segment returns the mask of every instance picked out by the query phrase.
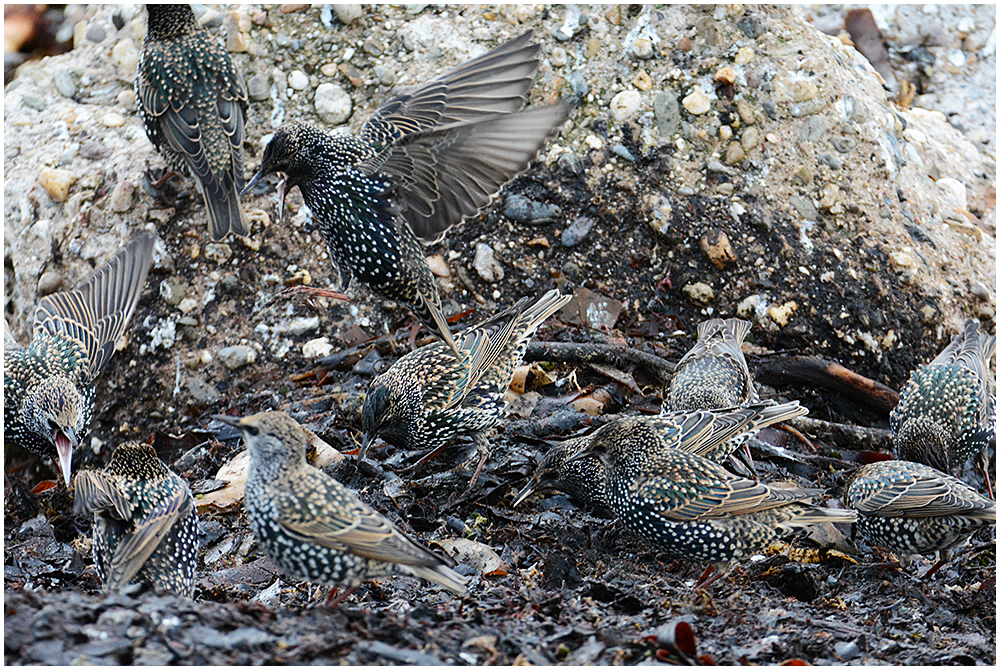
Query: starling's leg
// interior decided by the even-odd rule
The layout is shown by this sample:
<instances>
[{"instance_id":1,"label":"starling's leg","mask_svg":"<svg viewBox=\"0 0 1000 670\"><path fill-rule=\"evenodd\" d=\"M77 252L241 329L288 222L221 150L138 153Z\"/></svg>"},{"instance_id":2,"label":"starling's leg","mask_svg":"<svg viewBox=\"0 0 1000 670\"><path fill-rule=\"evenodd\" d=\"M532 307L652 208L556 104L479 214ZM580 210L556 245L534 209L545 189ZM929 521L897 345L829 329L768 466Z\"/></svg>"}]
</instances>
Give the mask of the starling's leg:
<instances>
[{"instance_id":1,"label":"starling's leg","mask_svg":"<svg viewBox=\"0 0 1000 670\"><path fill-rule=\"evenodd\" d=\"M818 453L817 449L810 439L796 429L786 424L780 424L778 427L794 435L806 445L810 449L812 453Z\"/></svg>"},{"instance_id":2,"label":"starling's leg","mask_svg":"<svg viewBox=\"0 0 1000 670\"><path fill-rule=\"evenodd\" d=\"M692 589L694 591L707 589L707 588L721 577L723 573L720 571L716 571L714 566L709 565L702 574Z\"/></svg>"},{"instance_id":3,"label":"starling's leg","mask_svg":"<svg viewBox=\"0 0 1000 670\"><path fill-rule=\"evenodd\" d=\"M744 443L743 448L745 452L748 467L753 476L755 480L759 482L760 478L755 468L751 453L750 451L749 440Z\"/></svg>"},{"instance_id":4,"label":"starling's leg","mask_svg":"<svg viewBox=\"0 0 1000 670\"><path fill-rule=\"evenodd\" d=\"M298 285L282 290L270 299L264 306L267 307L281 299L287 299L299 297L303 297L315 308L312 300L317 297L322 297L333 298L338 300L349 301L348 297L342 293L328 289L313 287L302 285Z\"/></svg>"},{"instance_id":5,"label":"starling's leg","mask_svg":"<svg viewBox=\"0 0 1000 670\"><path fill-rule=\"evenodd\" d=\"M413 470L419 466L435 457L447 448L448 444L447 443L434 449L416 462L404 470L405 473Z\"/></svg>"},{"instance_id":6,"label":"starling's leg","mask_svg":"<svg viewBox=\"0 0 1000 670\"><path fill-rule=\"evenodd\" d=\"M340 587L333 587L327 597L325 601L324 605L330 609L334 609L358 589L359 585L356 585L346 590L339 596L336 595Z\"/></svg>"},{"instance_id":7,"label":"starling's leg","mask_svg":"<svg viewBox=\"0 0 1000 670\"><path fill-rule=\"evenodd\" d=\"M989 470L989 458L987 450L985 448L980 455L980 463L985 479L990 499L995 501L995 497L991 481Z\"/></svg>"},{"instance_id":8,"label":"starling's leg","mask_svg":"<svg viewBox=\"0 0 1000 670\"><path fill-rule=\"evenodd\" d=\"M475 444L480 455L480 459L468 486L465 493L468 494L473 488L476 483L485 463L491 452L489 443L481 433L476 433L473 437Z\"/></svg>"},{"instance_id":9,"label":"starling's leg","mask_svg":"<svg viewBox=\"0 0 1000 670\"><path fill-rule=\"evenodd\" d=\"M922 582L928 582L936 571L937 571L947 563L949 562L948 559L942 558L925 573L921 579Z\"/></svg>"},{"instance_id":10,"label":"starling's leg","mask_svg":"<svg viewBox=\"0 0 1000 670\"><path fill-rule=\"evenodd\" d=\"M154 181L150 180L150 185L154 190L158 191L162 190L162 189L169 179L174 176L174 173L168 170L166 170L162 176L158 180Z\"/></svg>"},{"instance_id":11,"label":"starling's leg","mask_svg":"<svg viewBox=\"0 0 1000 670\"><path fill-rule=\"evenodd\" d=\"M410 332L407 338L407 342L410 350L415 350L416 346L416 339L419 332L422 324L418 321L413 324L414 325L410 328Z\"/></svg>"}]
</instances>

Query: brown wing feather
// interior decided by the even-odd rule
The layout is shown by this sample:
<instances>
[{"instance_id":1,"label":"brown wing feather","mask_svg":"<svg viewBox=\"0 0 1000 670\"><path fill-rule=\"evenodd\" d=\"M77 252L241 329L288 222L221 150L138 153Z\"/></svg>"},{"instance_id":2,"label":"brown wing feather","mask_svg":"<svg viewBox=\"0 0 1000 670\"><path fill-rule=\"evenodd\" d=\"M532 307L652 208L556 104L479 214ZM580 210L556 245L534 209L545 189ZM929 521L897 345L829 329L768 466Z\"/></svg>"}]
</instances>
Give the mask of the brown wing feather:
<instances>
[{"instance_id":1,"label":"brown wing feather","mask_svg":"<svg viewBox=\"0 0 1000 670\"><path fill-rule=\"evenodd\" d=\"M42 331L66 336L78 342L85 360L84 368L92 380L97 375L114 352L115 343L123 334L138 302L151 263L154 238L152 234L144 232L135 235L128 245L109 262L72 290L47 296L41 299L35 313L35 334Z\"/></svg>"},{"instance_id":2,"label":"brown wing feather","mask_svg":"<svg viewBox=\"0 0 1000 670\"><path fill-rule=\"evenodd\" d=\"M177 487L172 496L164 501L159 507L151 512L151 518L139 525L134 532L119 544L108 568L107 589L118 589L128 584L136 575L159 545L169 534L176 523L194 511L194 502L187 487Z\"/></svg>"}]
</instances>

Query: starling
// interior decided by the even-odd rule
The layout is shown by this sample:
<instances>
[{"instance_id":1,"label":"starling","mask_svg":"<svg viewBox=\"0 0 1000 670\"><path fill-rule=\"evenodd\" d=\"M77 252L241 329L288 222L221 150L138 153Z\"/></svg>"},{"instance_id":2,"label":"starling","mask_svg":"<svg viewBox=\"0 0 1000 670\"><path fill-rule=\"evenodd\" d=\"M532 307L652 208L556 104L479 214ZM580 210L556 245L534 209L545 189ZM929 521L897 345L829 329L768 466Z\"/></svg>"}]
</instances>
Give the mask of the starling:
<instances>
[{"instance_id":1,"label":"starling","mask_svg":"<svg viewBox=\"0 0 1000 670\"><path fill-rule=\"evenodd\" d=\"M157 456L152 445L128 442L118 446L105 470L84 470L75 477L75 513L93 515L93 544L96 568L106 590L117 590L131 582L147 582L186 597L193 597L198 545L198 519L192 494L186 482L173 472Z\"/></svg>"},{"instance_id":2,"label":"starling","mask_svg":"<svg viewBox=\"0 0 1000 670\"><path fill-rule=\"evenodd\" d=\"M678 363L672 376L664 411L675 410L721 409L755 403L760 401L740 345L751 328L750 322L738 319L711 319L698 325L698 342ZM749 449L749 440L757 431L746 432L739 442L733 445L734 450L741 446L745 449L746 461L753 473L753 464Z\"/></svg>"},{"instance_id":3,"label":"starling","mask_svg":"<svg viewBox=\"0 0 1000 670\"><path fill-rule=\"evenodd\" d=\"M458 335L458 357L444 343L436 342L406 354L373 381L366 395L362 411L363 428L366 436L358 457L360 461L376 436L406 451L441 448L457 435L471 435L476 442L482 457L469 486L474 484L489 453L484 434L498 424L503 415L503 398L531 338L546 319L571 299L552 289L536 300L523 298L510 308Z\"/></svg>"},{"instance_id":4,"label":"starling","mask_svg":"<svg viewBox=\"0 0 1000 670\"><path fill-rule=\"evenodd\" d=\"M141 232L106 265L72 290L42 297L35 311L32 342L22 349L14 340L5 321L4 362L4 438L40 456L57 458L65 483L69 485L73 450L89 431L94 405L94 381L115 350L116 341L123 335L144 287L152 256L154 236Z\"/></svg>"},{"instance_id":5,"label":"starling","mask_svg":"<svg viewBox=\"0 0 1000 670\"><path fill-rule=\"evenodd\" d=\"M588 505L601 512L611 512L606 498L605 483L605 473L602 460L595 456L580 459L567 463L568 459L589 446L591 438L589 435L567 440L551 448L544 456L531 479L518 494L512 503L512 507L516 507L533 493L554 490L565 492L578 501Z\"/></svg>"},{"instance_id":6,"label":"starling","mask_svg":"<svg viewBox=\"0 0 1000 670\"><path fill-rule=\"evenodd\" d=\"M607 499L612 511L644 540L679 559L712 563L721 577L732 562L749 556L794 535L809 525L827 522L852 522L857 515L854 511L822 508L807 501L822 495L821 490L772 487L732 474L713 461L681 448L661 448L663 438L642 419L629 418L603 426L593 434L588 448L571 457L567 462L593 457L601 459L605 470ZM686 437L680 430L673 430L675 446L683 445Z\"/></svg>"},{"instance_id":7,"label":"starling","mask_svg":"<svg viewBox=\"0 0 1000 670\"><path fill-rule=\"evenodd\" d=\"M750 322L738 319L712 319L698 325L698 342L678 363L672 376L668 393L667 404L671 410L715 409L745 405L759 400L741 345L751 326Z\"/></svg>"},{"instance_id":8,"label":"starling","mask_svg":"<svg viewBox=\"0 0 1000 670\"><path fill-rule=\"evenodd\" d=\"M198 22L190 6L179 4L149 4L147 33L139 57L135 86L139 113L148 138L164 158L170 171L192 177L204 200L213 240L220 240L230 232L243 237L250 232L238 198L243 186L243 147L248 96L246 86L222 44L211 37Z\"/></svg>"},{"instance_id":9,"label":"starling","mask_svg":"<svg viewBox=\"0 0 1000 670\"><path fill-rule=\"evenodd\" d=\"M963 330L935 359L913 371L909 380L900 393L900 401L890 414L890 426L894 435L896 455L899 459L923 463L944 472L960 466L973 456L980 456L988 488L992 497L986 448L994 443L994 382L988 365L996 349L996 337L981 335L977 320L968 319Z\"/></svg>"},{"instance_id":10,"label":"starling","mask_svg":"<svg viewBox=\"0 0 1000 670\"><path fill-rule=\"evenodd\" d=\"M278 173L279 220L286 189L298 185L327 242L333 260L339 270L341 287L347 287L352 277L380 297L407 305L428 329L460 355L444 316L436 283L419 242L435 243L455 224L478 213L507 181L526 168L546 141L568 117L574 105L567 101L550 106L522 110L539 64L539 45L530 43L531 31L413 90L394 97L375 112L357 136L333 136L299 122L281 126L265 148L259 170L244 193L269 174Z\"/></svg>"},{"instance_id":11,"label":"starling","mask_svg":"<svg viewBox=\"0 0 1000 670\"><path fill-rule=\"evenodd\" d=\"M913 554L931 554L937 551L940 561L924 575L928 577L951 558L952 549L966 542L973 533L984 527L995 525L995 503L984 497L960 480L923 464L901 460L888 460L865 465L853 472L845 487L844 500L849 508L858 511L857 527L869 544L885 547L897 554L903 567L907 567Z\"/></svg>"},{"instance_id":12,"label":"starling","mask_svg":"<svg viewBox=\"0 0 1000 670\"><path fill-rule=\"evenodd\" d=\"M739 407L715 410L677 411L653 417L633 417L619 421L634 439L641 439L647 452L680 449L711 460L719 464L723 464L747 433L775 423L806 414L808 410L795 401L781 405L760 403ZM547 452L532 479L515 498L515 507L533 492L554 489L566 492L575 498L598 509L610 510L605 485L606 472L602 461L595 454L583 455L576 460L572 457L588 449L592 436L584 436L566 441Z\"/></svg>"},{"instance_id":13,"label":"starling","mask_svg":"<svg viewBox=\"0 0 1000 670\"><path fill-rule=\"evenodd\" d=\"M354 492L306 461L307 433L285 412L265 412L240 419L224 416L214 417L239 429L251 456L246 484L245 506L252 532L265 553L278 568L295 578L329 586L348 585L353 589L364 580L397 573L423 578L460 595L465 593L467 580L449 568L455 562L439 556L407 537L386 518L360 500Z\"/></svg>"}]
</instances>

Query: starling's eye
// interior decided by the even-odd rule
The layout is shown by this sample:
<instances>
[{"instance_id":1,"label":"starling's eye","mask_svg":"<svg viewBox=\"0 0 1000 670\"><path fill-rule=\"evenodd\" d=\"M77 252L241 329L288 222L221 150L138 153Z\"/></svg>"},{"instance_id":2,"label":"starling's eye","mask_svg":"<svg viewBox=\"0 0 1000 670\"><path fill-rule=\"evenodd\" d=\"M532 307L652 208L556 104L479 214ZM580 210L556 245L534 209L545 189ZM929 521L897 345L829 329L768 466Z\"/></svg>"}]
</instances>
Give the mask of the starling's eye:
<instances>
[{"instance_id":1,"label":"starling's eye","mask_svg":"<svg viewBox=\"0 0 1000 670\"><path fill-rule=\"evenodd\" d=\"M259 433L259 429L253 426L247 426L246 425L245 430L249 436L257 436Z\"/></svg>"}]
</instances>

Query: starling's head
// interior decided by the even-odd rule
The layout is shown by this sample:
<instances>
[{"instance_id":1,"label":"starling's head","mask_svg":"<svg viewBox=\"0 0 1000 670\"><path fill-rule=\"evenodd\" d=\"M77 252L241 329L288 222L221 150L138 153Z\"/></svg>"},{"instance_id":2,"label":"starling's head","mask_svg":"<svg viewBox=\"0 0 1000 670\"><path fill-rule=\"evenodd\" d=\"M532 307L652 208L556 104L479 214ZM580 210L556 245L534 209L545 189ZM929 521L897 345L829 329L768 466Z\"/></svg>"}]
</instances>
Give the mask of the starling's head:
<instances>
[{"instance_id":1,"label":"starling's head","mask_svg":"<svg viewBox=\"0 0 1000 670\"><path fill-rule=\"evenodd\" d=\"M50 377L33 389L23 400L24 413L26 422L36 435L55 447L65 483L69 485L73 449L79 446L79 439L87 432L85 402L78 388L66 377Z\"/></svg>"},{"instance_id":2,"label":"starling's head","mask_svg":"<svg viewBox=\"0 0 1000 670\"><path fill-rule=\"evenodd\" d=\"M420 417L419 404L419 394L415 386L404 387L402 383L393 383L395 378L384 375L374 380L366 395L362 411L362 423L365 439L358 456L359 461L376 437L403 449L408 449L420 446L413 444L416 424Z\"/></svg>"},{"instance_id":3,"label":"starling's head","mask_svg":"<svg viewBox=\"0 0 1000 670\"><path fill-rule=\"evenodd\" d=\"M169 471L164 463L157 455L152 445L142 443L134 441L130 441L119 445L113 454L111 460L105 470L110 474L140 480L148 480L168 475Z\"/></svg>"},{"instance_id":4,"label":"starling's head","mask_svg":"<svg viewBox=\"0 0 1000 670\"><path fill-rule=\"evenodd\" d=\"M279 175L277 190L279 201L278 220L282 217L284 199L288 191L295 186L300 186L314 177L321 168L322 150L329 142L329 138L322 131L304 124L293 122L282 125L273 135L264 150L260 165L256 174L240 194L245 195L271 173Z\"/></svg>"},{"instance_id":5,"label":"starling's head","mask_svg":"<svg viewBox=\"0 0 1000 670\"><path fill-rule=\"evenodd\" d=\"M242 418L237 418L224 415L215 415L216 419L232 426L239 430L249 451L251 462L258 465L279 466L305 462L306 452L309 436L301 426L285 412L271 411Z\"/></svg>"},{"instance_id":6,"label":"starling's head","mask_svg":"<svg viewBox=\"0 0 1000 670\"><path fill-rule=\"evenodd\" d=\"M586 450L590 442L590 435L568 440L550 449L544 456L530 481L518 494L511 506L517 506L533 493L551 490L563 491L581 499L588 499L584 492L593 483L589 474L599 469L600 464L597 458L590 457L582 458L571 463L566 462L573 456Z\"/></svg>"},{"instance_id":7,"label":"starling's head","mask_svg":"<svg viewBox=\"0 0 1000 670\"><path fill-rule=\"evenodd\" d=\"M948 461L948 445L950 441L950 435L944 427L929 418L922 416L917 416L905 420L896 432L894 439L895 451L898 459L922 463L933 467L943 472L948 472L950 465Z\"/></svg>"},{"instance_id":8,"label":"starling's head","mask_svg":"<svg viewBox=\"0 0 1000 670\"><path fill-rule=\"evenodd\" d=\"M202 30L189 4L180 4L166 3L164 4L150 4L146 6L148 12L147 33L146 41L154 41L172 38L187 34L194 30Z\"/></svg>"}]
</instances>

